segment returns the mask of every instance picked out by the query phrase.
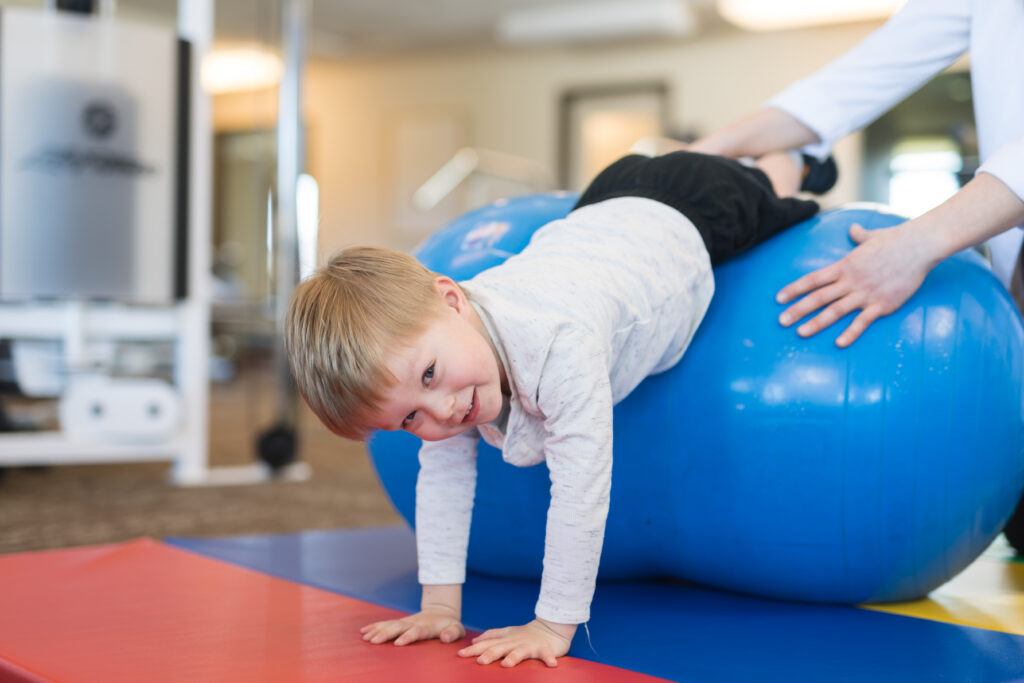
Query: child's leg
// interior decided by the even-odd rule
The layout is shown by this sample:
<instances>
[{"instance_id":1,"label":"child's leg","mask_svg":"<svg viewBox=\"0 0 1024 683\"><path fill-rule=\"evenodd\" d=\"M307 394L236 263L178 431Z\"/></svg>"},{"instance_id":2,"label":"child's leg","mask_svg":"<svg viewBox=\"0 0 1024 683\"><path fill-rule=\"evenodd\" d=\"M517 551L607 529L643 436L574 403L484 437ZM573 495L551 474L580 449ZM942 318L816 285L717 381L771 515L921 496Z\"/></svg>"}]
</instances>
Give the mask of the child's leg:
<instances>
[{"instance_id":1,"label":"child's leg","mask_svg":"<svg viewBox=\"0 0 1024 683\"><path fill-rule=\"evenodd\" d=\"M823 161L794 150L771 153L761 157L756 161L755 166L763 171L769 178L778 198L790 197L801 191L817 194L824 194L833 188L837 180L838 172L834 158L830 156Z\"/></svg>"},{"instance_id":2,"label":"child's leg","mask_svg":"<svg viewBox=\"0 0 1024 683\"><path fill-rule=\"evenodd\" d=\"M584 192L574 208L578 209L617 197L644 197L661 202L678 210L694 224L704 240L714 265L760 242L783 229L815 214L819 208L816 202L777 196L767 172L726 158L684 151L679 151L651 159L640 155L630 155L616 161L597 176ZM789 170L799 176L793 159ZM786 167L778 159L778 170Z\"/></svg>"},{"instance_id":3,"label":"child's leg","mask_svg":"<svg viewBox=\"0 0 1024 683\"><path fill-rule=\"evenodd\" d=\"M795 151L783 151L770 153L758 158L754 165L767 175L776 194L780 198L790 197L795 195L800 189L804 173L804 166L802 155Z\"/></svg>"}]
</instances>

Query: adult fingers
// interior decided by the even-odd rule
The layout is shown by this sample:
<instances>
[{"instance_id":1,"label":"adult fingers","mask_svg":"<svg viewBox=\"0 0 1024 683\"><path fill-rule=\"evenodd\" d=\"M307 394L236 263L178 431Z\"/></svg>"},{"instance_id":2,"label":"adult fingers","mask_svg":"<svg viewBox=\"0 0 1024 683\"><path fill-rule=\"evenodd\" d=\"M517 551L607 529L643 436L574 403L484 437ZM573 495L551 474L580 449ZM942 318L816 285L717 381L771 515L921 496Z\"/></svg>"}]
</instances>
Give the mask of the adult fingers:
<instances>
[{"instance_id":1,"label":"adult fingers","mask_svg":"<svg viewBox=\"0 0 1024 683\"><path fill-rule=\"evenodd\" d=\"M788 326L816 311L846 296L849 288L846 283L834 282L810 293L790 306L779 315L779 323L784 326ZM800 329L804 329L808 324L804 324ZM808 336L802 332L802 336Z\"/></svg>"},{"instance_id":2,"label":"adult fingers","mask_svg":"<svg viewBox=\"0 0 1024 683\"><path fill-rule=\"evenodd\" d=\"M807 274L803 276L782 288L776 295L776 302L784 304L812 290L822 287L839 279L840 271L839 262L837 262Z\"/></svg>"},{"instance_id":3,"label":"adult fingers","mask_svg":"<svg viewBox=\"0 0 1024 683\"><path fill-rule=\"evenodd\" d=\"M855 223L850 226L849 235L852 241L859 245L881 232L882 231L877 231L867 230L859 224Z\"/></svg>"},{"instance_id":4,"label":"adult fingers","mask_svg":"<svg viewBox=\"0 0 1024 683\"><path fill-rule=\"evenodd\" d=\"M803 337L809 337L832 325L849 313L860 307L860 301L852 294L837 299L813 318L799 327L796 332Z\"/></svg>"},{"instance_id":5,"label":"adult fingers","mask_svg":"<svg viewBox=\"0 0 1024 683\"><path fill-rule=\"evenodd\" d=\"M876 320L881 316L881 311L874 307L870 307L863 310L836 340L836 345L842 348L849 346Z\"/></svg>"}]
</instances>

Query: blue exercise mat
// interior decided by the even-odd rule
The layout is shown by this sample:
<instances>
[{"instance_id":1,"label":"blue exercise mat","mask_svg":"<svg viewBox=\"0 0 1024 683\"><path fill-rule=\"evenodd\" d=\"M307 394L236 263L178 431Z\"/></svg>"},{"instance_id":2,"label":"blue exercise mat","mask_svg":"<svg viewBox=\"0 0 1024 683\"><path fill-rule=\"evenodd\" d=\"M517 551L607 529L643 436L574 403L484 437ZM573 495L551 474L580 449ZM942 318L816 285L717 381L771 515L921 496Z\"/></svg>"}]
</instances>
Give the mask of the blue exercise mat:
<instances>
[{"instance_id":1,"label":"blue exercise mat","mask_svg":"<svg viewBox=\"0 0 1024 683\"><path fill-rule=\"evenodd\" d=\"M851 607L795 603L747 597L674 582L623 582L599 582L587 631L579 628L570 655L677 681L930 681L939 680L993 682L1024 680L1024 636L869 611ZM281 578L409 612L419 609L414 536L404 526L375 529L301 532L294 534L203 539L173 538L167 543ZM530 621L538 592L538 582L490 578L470 573L464 589L464 623L476 631Z\"/></svg>"}]
</instances>

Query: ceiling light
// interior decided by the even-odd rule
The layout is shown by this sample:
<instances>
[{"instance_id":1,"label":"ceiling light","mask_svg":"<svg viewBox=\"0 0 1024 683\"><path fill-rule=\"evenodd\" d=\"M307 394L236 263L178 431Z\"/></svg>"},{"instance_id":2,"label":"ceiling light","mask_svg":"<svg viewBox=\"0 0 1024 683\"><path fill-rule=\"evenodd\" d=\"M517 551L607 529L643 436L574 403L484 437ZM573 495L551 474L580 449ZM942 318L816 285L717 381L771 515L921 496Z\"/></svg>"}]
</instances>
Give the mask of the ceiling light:
<instances>
[{"instance_id":1,"label":"ceiling light","mask_svg":"<svg viewBox=\"0 0 1024 683\"><path fill-rule=\"evenodd\" d=\"M906 0L773 0L769 2L762 0L717 0L717 8L721 16L738 27L753 31L769 31L820 25L885 19L902 6Z\"/></svg>"},{"instance_id":2,"label":"ceiling light","mask_svg":"<svg viewBox=\"0 0 1024 683\"><path fill-rule=\"evenodd\" d=\"M697 20L689 4L681 0L600 0L592 2L540 6L507 12L499 17L496 28L498 39L509 44L533 44L549 42L575 42L655 36L690 36L697 30Z\"/></svg>"},{"instance_id":3,"label":"ceiling light","mask_svg":"<svg viewBox=\"0 0 1024 683\"><path fill-rule=\"evenodd\" d=\"M204 57L201 69L201 79L204 89L212 94L255 90L274 87L278 84L282 70L282 62L278 55L259 47L216 48Z\"/></svg>"}]
</instances>

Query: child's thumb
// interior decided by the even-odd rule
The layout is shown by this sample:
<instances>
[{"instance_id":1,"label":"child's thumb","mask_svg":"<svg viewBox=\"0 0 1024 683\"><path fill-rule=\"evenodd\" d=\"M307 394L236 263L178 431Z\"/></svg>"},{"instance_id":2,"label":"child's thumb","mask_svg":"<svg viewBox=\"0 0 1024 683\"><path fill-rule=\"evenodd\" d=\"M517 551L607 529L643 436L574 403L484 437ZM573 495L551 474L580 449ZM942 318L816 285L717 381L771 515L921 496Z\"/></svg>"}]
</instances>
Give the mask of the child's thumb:
<instances>
[{"instance_id":1,"label":"child's thumb","mask_svg":"<svg viewBox=\"0 0 1024 683\"><path fill-rule=\"evenodd\" d=\"M441 631L440 640L445 643L450 643L455 641L462 637L463 632L460 626L456 624L450 624Z\"/></svg>"}]
</instances>

